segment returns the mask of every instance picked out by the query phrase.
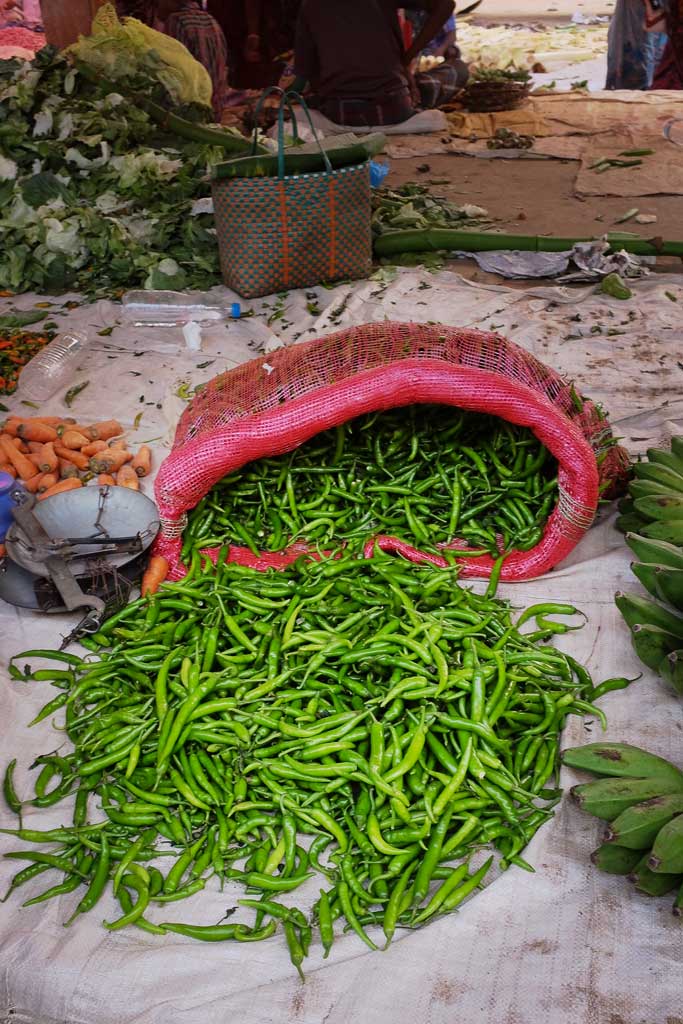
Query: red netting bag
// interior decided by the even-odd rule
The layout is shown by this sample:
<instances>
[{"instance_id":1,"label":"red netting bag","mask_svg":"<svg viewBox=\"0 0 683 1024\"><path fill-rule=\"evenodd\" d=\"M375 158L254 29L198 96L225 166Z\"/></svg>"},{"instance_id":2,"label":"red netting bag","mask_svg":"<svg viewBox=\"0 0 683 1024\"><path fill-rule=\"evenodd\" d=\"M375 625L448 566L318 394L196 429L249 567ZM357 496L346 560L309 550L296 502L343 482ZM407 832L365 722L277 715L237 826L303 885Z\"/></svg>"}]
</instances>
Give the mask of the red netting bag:
<instances>
[{"instance_id":1,"label":"red netting bag","mask_svg":"<svg viewBox=\"0 0 683 1024\"><path fill-rule=\"evenodd\" d=\"M559 501L546 524L541 542L529 551L513 551L504 561L501 579L520 582L548 571L567 556L594 520L600 493L617 492L629 466L626 452L615 444L605 415L594 403L578 397L573 385L520 347L496 334L444 326L382 322L349 328L323 338L280 349L215 377L193 399L179 421L172 451L161 466L154 487L162 525L154 550L169 559L171 580L183 577L185 569L179 561L186 514L225 475L256 459L287 453L317 434L366 413L421 403L443 404L500 417L512 423L530 428L558 462ZM231 545L228 558L256 568L282 567L300 556L306 545L296 544L283 552L255 557L249 550ZM439 555L425 553L394 537L368 537L368 554L374 543L415 559L447 564ZM463 576L487 577L494 562L489 555L464 559Z\"/></svg>"}]
</instances>

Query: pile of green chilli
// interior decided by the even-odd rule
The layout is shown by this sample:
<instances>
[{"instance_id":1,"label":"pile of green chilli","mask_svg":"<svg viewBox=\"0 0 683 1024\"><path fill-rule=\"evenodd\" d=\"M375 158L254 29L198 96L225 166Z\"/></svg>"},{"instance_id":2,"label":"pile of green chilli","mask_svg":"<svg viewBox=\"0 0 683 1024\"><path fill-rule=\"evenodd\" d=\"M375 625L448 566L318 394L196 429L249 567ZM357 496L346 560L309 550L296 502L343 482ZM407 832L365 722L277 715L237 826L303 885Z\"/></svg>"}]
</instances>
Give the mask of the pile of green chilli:
<instances>
[{"instance_id":1,"label":"pile of green chilli","mask_svg":"<svg viewBox=\"0 0 683 1024\"><path fill-rule=\"evenodd\" d=\"M193 551L229 542L247 546L255 555L261 550L278 551L295 542L362 544L376 534L391 535L424 549L457 542L496 557L513 549L528 550L539 543L546 521L557 501L557 463L530 430L494 417L438 405L417 405L363 416L317 435L288 454L247 464L224 478L193 508L184 534L183 561L190 559Z\"/></svg>"},{"instance_id":2,"label":"pile of green chilli","mask_svg":"<svg viewBox=\"0 0 683 1024\"><path fill-rule=\"evenodd\" d=\"M73 821L48 830L2 830L31 845L5 852L4 858L28 862L11 881L10 893L33 881L27 905L73 892L69 921L96 906L110 885L122 910L118 917L107 897L107 930L132 925L159 936L172 932L198 939L252 941L283 931L293 963L300 969L316 928L327 956L337 927L352 930L374 950L382 928L387 944L398 928L415 928L451 911L479 887L494 859L481 853L493 847L506 865L532 869L520 854L557 802L558 739L568 714L598 713L589 701L604 692L572 658L544 644L568 628L547 616L576 613L570 605L535 605L514 619L509 602L459 586L457 570L408 563L377 552L370 560L343 553L326 561L301 560L284 572L265 574L221 561L218 569L207 559L181 583L164 585L154 599L140 599L110 618L87 644L93 655L30 651L13 658L10 671L19 688L48 680L59 692L33 720L40 722L60 710L72 748L37 757L31 798L13 760L5 774L5 799L20 816L24 806L48 808L68 799ZM178 904L204 888L204 924L184 920ZM212 923L211 900L222 886L234 918ZM50 886L36 893L35 880L47 876ZM64 667L36 668L42 657Z\"/></svg>"}]
</instances>

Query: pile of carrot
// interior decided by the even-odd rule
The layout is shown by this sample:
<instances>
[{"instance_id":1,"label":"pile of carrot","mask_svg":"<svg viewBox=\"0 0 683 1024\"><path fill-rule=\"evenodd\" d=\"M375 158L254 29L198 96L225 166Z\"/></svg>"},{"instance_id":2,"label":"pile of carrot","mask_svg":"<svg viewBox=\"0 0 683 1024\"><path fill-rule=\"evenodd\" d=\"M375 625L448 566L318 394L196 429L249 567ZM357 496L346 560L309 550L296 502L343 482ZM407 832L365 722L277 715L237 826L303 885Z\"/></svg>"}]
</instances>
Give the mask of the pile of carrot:
<instances>
[{"instance_id":1,"label":"pile of carrot","mask_svg":"<svg viewBox=\"0 0 683 1024\"><path fill-rule=\"evenodd\" d=\"M151 467L151 450L143 444L136 453L129 451L121 424L114 419L85 426L72 419L57 417L23 417L11 416L0 427L0 469L21 480L25 488L41 499L94 482L99 485L117 485L139 490L139 479L149 474Z\"/></svg>"}]
</instances>

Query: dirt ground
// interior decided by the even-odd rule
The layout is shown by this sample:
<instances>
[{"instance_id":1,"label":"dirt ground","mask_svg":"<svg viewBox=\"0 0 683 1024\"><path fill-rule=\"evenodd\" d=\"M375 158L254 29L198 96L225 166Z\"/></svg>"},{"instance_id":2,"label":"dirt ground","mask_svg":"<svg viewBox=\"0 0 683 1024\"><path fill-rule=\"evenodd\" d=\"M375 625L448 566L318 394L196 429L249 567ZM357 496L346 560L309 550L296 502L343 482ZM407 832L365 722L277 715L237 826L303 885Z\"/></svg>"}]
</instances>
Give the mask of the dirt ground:
<instances>
[{"instance_id":1,"label":"dirt ground","mask_svg":"<svg viewBox=\"0 0 683 1024\"><path fill-rule=\"evenodd\" d=\"M599 197L577 198L572 191L579 164L575 161L487 160L463 156L435 155L430 157L391 160L391 172L385 183L390 187L416 180L425 184L438 180L431 188L435 194L445 196L458 205L470 202L487 209L499 229L507 233L551 235L566 237L597 237L611 230L628 230L647 238L657 234L671 240L683 239L683 205L680 196L652 196L637 198ZM614 221L635 205L644 213L657 214L657 223L646 227L631 222L620 228L614 228ZM683 268L678 258L658 260L658 268L680 273ZM429 171L418 171L417 166L429 165ZM489 278L477 270L480 280Z\"/></svg>"},{"instance_id":2,"label":"dirt ground","mask_svg":"<svg viewBox=\"0 0 683 1024\"><path fill-rule=\"evenodd\" d=\"M665 195L628 199L613 197L577 197L574 193L574 182L578 169L578 162L558 160L491 160L451 155L436 155L420 158L394 159L386 184L390 187L412 181L430 184L435 194L443 195L458 204L470 202L485 208L501 231L510 233L570 237L598 237L611 230L629 230L646 238L659 235L671 240L683 239L683 205L680 196ZM483 0L472 20L478 24L536 22L550 24L567 21L575 13L604 16L613 13L616 0ZM617 229L613 223L629 209L637 206L640 212L657 215L657 223L646 227L630 222ZM484 280L494 279L478 270L475 263L468 264L458 261L456 268L468 277ZM657 270L680 272L683 268L678 258L659 259ZM456 5L461 9L469 4L463 0ZM418 171L425 164L430 169Z\"/></svg>"}]
</instances>

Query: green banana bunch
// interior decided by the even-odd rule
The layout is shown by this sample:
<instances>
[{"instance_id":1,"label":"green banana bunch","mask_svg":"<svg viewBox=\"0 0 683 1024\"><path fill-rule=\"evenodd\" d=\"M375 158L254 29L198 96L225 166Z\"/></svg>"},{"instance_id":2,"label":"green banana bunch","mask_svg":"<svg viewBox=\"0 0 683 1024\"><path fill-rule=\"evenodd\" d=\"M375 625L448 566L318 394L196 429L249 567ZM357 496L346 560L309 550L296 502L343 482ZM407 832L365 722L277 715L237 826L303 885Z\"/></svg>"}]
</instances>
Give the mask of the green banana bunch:
<instances>
[{"instance_id":1,"label":"green banana bunch","mask_svg":"<svg viewBox=\"0 0 683 1024\"><path fill-rule=\"evenodd\" d=\"M674 545L683 545L683 436L672 437L671 451L651 448L647 450L647 460L636 463L633 468L635 479L629 487L631 497L623 500L619 503L620 516L617 520L617 527L624 532L634 532L649 538L665 541Z\"/></svg>"},{"instance_id":2,"label":"green banana bunch","mask_svg":"<svg viewBox=\"0 0 683 1024\"><path fill-rule=\"evenodd\" d=\"M641 661L660 676L678 696L683 696L683 617L667 609L661 602L683 613L683 435L672 438L671 451L651 448L647 450L647 461L640 461L633 466L634 478L629 486L630 497L620 501L617 526L626 532L626 542L637 558L631 565L632 572L654 600L618 593L615 601L630 629L634 648Z\"/></svg>"},{"instance_id":3,"label":"green banana bunch","mask_svg":"<svg viewBox=\"0 0 683 1024\"><path fill-rule=\"evenodd\" d=\"M637 891L650 896L662 896L676 889L678 893L673 906L674 915L683 917L683 772L663 758L631 745L611 742L600 742L565 750L562 755L563 764L604 777L572 787L571 794L584 810L609 822L601 846L591 854L591 861L600 871L626 877L634 883Z\"/></svg>"}]
</instances>

